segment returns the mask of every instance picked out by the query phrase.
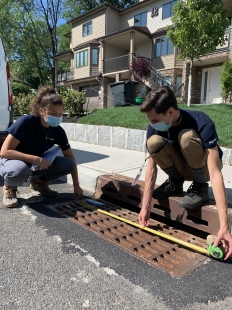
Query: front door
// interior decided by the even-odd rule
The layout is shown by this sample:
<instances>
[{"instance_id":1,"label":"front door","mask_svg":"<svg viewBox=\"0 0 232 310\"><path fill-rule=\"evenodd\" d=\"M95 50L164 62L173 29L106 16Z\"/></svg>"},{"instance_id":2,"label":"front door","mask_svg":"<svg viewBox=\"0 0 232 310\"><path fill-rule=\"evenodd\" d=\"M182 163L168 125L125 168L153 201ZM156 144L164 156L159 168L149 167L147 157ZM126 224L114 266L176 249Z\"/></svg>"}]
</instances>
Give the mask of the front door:
<instances>
[{"instance_id":1,"label":"front door","mask_svg":"<svg viewBox=\"0 0 232 310\"><path fill-rule=\"evenodd\" d=\"M213 67L215 68L211 68L203 69L202 80L201 102L202 103L206 103L210 104L211 103L221 103L222 99L220 95L221 90L220 81L220 71L221 67Z\"/></svg>"}]
</instances>

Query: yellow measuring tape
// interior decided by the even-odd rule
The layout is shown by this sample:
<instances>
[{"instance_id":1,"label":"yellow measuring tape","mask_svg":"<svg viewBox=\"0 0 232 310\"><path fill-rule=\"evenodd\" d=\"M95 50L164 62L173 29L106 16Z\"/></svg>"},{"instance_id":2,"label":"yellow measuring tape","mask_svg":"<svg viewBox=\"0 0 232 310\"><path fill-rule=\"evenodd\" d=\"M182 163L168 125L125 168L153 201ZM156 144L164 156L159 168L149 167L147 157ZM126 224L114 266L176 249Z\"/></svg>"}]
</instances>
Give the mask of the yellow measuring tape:
<instances>
[{"instance_id":1,"label":"yellow measuring tape","mask_svg":"<svg viewBox=\"0 0 232 310\"><path fill-rule=\"evenodd\" d=\"M152 229L150 228L141 226L141 225L126 219L113 214L93 206L91 204L78 200L75 202L93 210L111 217L123 222L149 232L160 237L167 239L173 242L184 246L188 248L190 248L198 252L208 255L210 255L208 250L199 246L186 242L182 240L163 233Z\"/></svg>"}]
</instances>

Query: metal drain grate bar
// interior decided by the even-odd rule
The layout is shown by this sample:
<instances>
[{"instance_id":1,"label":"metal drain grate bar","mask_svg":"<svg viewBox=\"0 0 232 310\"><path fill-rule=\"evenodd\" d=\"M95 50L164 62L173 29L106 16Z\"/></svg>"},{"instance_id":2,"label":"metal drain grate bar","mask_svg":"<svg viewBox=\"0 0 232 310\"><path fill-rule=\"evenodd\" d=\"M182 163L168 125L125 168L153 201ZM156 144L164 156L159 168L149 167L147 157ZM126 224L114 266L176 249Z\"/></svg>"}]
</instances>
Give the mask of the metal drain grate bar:
<instances>
[{"instance_id":1,"label":"metal drain grate bar","mask_svg":"<svg viewBox=\"0 0 232 310\"><path fill-rule=\"evenodd\" d=\"M53 209L93 232L136 256L154 266L165 270L172 275L180 278L198 266L203 261L208 258L196 252L191 251L172 242L168 242L164 239L137 228L106 215L90 209L87 203L83 201L73 202L75 201L69 201L56 204L53 205ZM154 220L151 220L151 227L154 229L176 237L183 240L202 247L205 247L206 245L204 240ZM107 202L104 202L104 207L101 207L101 209L134 222L137 222L137 213L126 210Z\"/></svg>"},{"instance_id":2,"label":"metal drain grate bar","mask_svg":"<svg viewBox=\"0 0 232 310\"><path fill-rule=\"evenodd\" d=\"M169 197L168 199L164 199L159 201L153 198L152 199L152 213L168 218L213 235L217 235L218 231L220 227L218 214L216 205L214 201L210 201L209 204L194 210L186 210L178 206L179 197ZM140 180L136 186L131 186L133 179L131 178L120 175L103 175L98 178L96 194L96 198L111 197L134 206L140 207L141 199L143 195L143 190L144 182ZM229 218L232 218L232 206L229 204L228 213Z\"/></svg>"}]
</instances>

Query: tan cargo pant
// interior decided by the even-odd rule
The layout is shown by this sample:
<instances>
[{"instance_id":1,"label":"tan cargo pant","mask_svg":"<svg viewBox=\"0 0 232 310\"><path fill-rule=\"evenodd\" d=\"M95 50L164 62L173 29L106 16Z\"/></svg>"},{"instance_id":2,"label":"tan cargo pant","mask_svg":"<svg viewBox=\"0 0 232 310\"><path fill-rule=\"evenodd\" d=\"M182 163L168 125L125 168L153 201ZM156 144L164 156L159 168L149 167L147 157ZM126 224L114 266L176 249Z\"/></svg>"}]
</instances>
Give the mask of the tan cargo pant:
<instances>
[{"instance_id":1,"label":"tan cargo pant","mask_svg":"<svg viewBox=\"0 0 232 310\"><path fill-rule=\"evenodd\" d=\"M164 170L169 168L175 166L180 175L186 180L191 181L193 180L193 176L190 167L193 169L198 169L206 167L205 175L206 177L206 181L209 181L209 174L207 166L207 157L202 141L198 135L194 130L190 129L185 129L180 132L178 136L178 140L180 147L181 152L173 147L172 143L168 142L166 144L164 143L168 140L158 135L154 135L149 138L147 142L147 147L150 154L151 155L161 148L152 158L161 169ZM163 144L165 146L162 148Z\"/></svg>"}]
</instances>

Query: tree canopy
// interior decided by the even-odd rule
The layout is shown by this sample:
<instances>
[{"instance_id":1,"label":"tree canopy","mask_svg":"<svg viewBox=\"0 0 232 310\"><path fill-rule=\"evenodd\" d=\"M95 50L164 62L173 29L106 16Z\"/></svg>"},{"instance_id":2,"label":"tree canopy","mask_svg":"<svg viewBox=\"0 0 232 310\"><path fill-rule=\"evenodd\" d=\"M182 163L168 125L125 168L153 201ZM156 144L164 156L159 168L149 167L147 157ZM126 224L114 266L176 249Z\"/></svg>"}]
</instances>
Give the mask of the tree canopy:
<instances>
[{"instance_id":1,"label":"tree canopy","mask_svg":"<svg viewBox=\"0 0 232 310\"><path fill-rule=\"evenodd\" d=\"M78 16L107 2L113 5L119 9L123 9L132 5L138 2L138 0L111 0L107 1L101 0L83 0L85 1L79 0L64 0L63 3L63 18L67 20L70 20Z\"/></svg>"},{"instance_id":2,"label":"tree canopy","mask_svg":"<svg viewBox=\"0 0 232 310\"><path fill-rule=\"evenodd\" d=\"M178 48L179 58L186 59L186 58L191 60L191 66L194 59L198 59L203 55L215 51L218 46L223 46L226 40L225 33L228 23L227 13L224 4L219 0L179 0L173 9L174 13L172 20L173 26L168 27L167 35L174 44ZM191 88L191 67L190 70L190 78L189 87ZM189 91L189 97L191 94L191 89ZM190 99L188 98L188 104Z\"/></svg>"},{"instance_id":3,"label":"tree canopy","mask_svg":"<svg viewBox=\"0 0 232 310\"><path fill-rule=\"evenodd\" d=\"M61 19L69 20L78 16L104 3L106 1L86 0L82 1L78 0L20 0L16 1L12 0L0 0L0 18L2 22L0 24L0 35L3 40L10 63L11 71L13 77L25 80L31 84L36 88L40 85L49 84L54 84L55 78L54 60L53 57L60 52L69 49L69 38L64 35L72 31L69 24L60 24ZM131 0L125 1L113 0L108 2L119 8L124 8L137 2L137 0ZM61 69L67 69L70 64L59 64Z\"/></svg>"}]
</instances>

